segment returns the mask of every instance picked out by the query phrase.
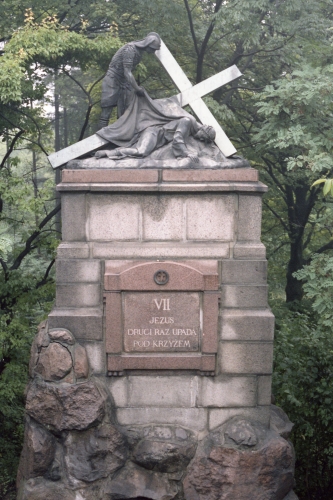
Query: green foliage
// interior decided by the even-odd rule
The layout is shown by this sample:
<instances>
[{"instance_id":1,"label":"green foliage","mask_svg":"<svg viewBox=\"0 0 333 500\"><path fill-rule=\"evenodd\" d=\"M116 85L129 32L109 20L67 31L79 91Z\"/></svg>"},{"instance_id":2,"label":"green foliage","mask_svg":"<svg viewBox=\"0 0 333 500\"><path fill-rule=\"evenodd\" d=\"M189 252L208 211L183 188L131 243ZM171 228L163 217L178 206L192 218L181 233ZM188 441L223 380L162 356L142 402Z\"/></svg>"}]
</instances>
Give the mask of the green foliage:
<instances>
[{"instance_id":1,"label":"green foliage","mask_svg":"<svg viewBox=\"0 0 333 500\"><path fill-rule=\"evenodd\" d=\"M296 453L296 478L297 484L296 491L301 499L319 500L331 498L332 491L333 453L333 415L332 411L333 401L333 338L330 328L322 328L316 325L316 316L308 312L290 313L283 307L274 311L277 317L276 336L274 350L274 364L273 391L278 405L284 409L295 426L291 437Z\"/></svg>"},{"instance_id":2,"label":"green foliage","mask_svg":"<svg viewBox=\"0 0 333 500\"><path fill-rule=\"evenodd\" d=\"M259 115L266 118L255 138L266 148L270 147L281 150L289 150L293 155L286 158L288 169L305 168L315 172L333 169L332 151L333 147L333 134L332 130L333 120L333 109L331 97L333 90L332 78L333 74L333 65L315 67L309 64L303 63L303 69L294 71L281 78L272 85L267 86L257 99L261 101L257 103Z\"/></svg>"},{"instance_id":3,"label":"green foliage","mask_svg":"<svg viewBox=\"0 0 333 500\"><path fill-rule=\"evenodd\" d=\"M31 83L30 92L33 92L34 86L42 67L47 68L58 68L64 65L70 64L74 66L80 65L83 70L90 66L99 62L105 63L120 45L120 42L115 31L111 30L105 34L90 38L83 32L78 33L71 31L66 27L59 23L57 17L46 17L40 22L36 23L32 11L27 11L25 26L14 33L9 41L5 46L3 55L0 59L0 100L4 103L22 101L26 95L25 91ZM31 71L32 64L36 64L35 71ZM44 87L44 93L48 90Z\"/></svg>"},{"instance_id":4,"label":"green foliage","mask_svg":"<svg viewBox=\"0 0 333 500\"><path fill-rule=\"evenodd\" d=\"M0 222L0 258L4 259L5 261L7 258L8 254L12 247L13 241L8 231L9 227L6 223L2 222Z\"/></svg>"},{"instance_id":5,"label":"green foliage","mask_svg":"<svg viewBox=\"0 0 333 500\"><path fill-rule=\"evenodd\" d=\"M323 189L323 195L326 196L329 194L332 196L333 196L333 179L329 179L323 178L324 179L319 179L312 184L312 188L313 187L320 184L324 184Z\"/></svg>"},{"instance_id":6,"label":"green foliage","mask_svg":"<svg viewBox=\"0 0 333 500\"><path fill-rule=\"evenodd\" d=\"M332 306L333 302L333 257L325 254L314 255L311 261L311 263L296 273L297 278L301 280L305 280L304 287L305 296L312 301L312 309L318 314L318 318L317 322L318 326L327 327L329 331L333 323L333 310Z\"/></svg>"},{"instance_id":7,"label":"green foliage","mask_svg":"<svg viewBox=\"0 0 333 500\"><path fill-rule=\"evenodd\" d=\"M11 301L11 306L7 313L3 310L0 316L0 425L1 429L0 444L0 496L4 495L15 479L19 457L22 445L23 433L24 398L24 389L28 379L28 363L31 343L36 331L37 324L44 318L51 308L54 295L54 286L51 280L43 287L36 288L36 284L41 275L41 268L46 264L39 259L30 257L19 270L11 272L10 279L5 283L2 276L0 283L0 289L7 292L7 296ZM2 301L4 299L2 291Z\"/></svg>"}]
</instances>

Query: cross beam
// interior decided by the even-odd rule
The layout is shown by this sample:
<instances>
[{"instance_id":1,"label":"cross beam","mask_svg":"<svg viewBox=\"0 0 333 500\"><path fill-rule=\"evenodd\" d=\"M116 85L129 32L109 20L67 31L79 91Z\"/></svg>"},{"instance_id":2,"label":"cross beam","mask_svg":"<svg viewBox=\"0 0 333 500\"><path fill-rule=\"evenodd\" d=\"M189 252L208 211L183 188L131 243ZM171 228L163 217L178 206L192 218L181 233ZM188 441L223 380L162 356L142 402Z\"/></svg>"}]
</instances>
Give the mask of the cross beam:
<instances>
[{"instance_id":1,"label":"cross beam","mask_svg":"<svg viewBox=\"0 0 333 500\"><path fill-rule=\"evenodd\" d=\"M201 98L205 95L241 76L241 73L235 65L228 68L198 84L193 86L162 40L161 49L155 53L158 58L171 77L180 92L176 97L182 107L188 104L192 109L200 121L204 124L213 126L216 132L215 142L225 156L230 156L236 152L236 150L217 121ZM57 168L72 160L89 153L108 143L108 141L95 134L57 152L50 154L48 159L53 168Z\"/></svg>"},{"instance_id":2,"label":"cross beam","mask_svg":"<svg viewBox=\"0 0 333 500\"><path fill-rule=\"evenodd\" d=\"M223 130L204 102L201 97L243 75L235 65L194 86L191 83L163 41L161 41L161 49L155 52L155 54L162 64L178 89L180 90L182 98L180 102L181 106L189 104L192 109L202 124L210 125L215 129L216 133L215 143L226 157L230 156L236 152L236 150Z\"/></svg>"}]
</instances>

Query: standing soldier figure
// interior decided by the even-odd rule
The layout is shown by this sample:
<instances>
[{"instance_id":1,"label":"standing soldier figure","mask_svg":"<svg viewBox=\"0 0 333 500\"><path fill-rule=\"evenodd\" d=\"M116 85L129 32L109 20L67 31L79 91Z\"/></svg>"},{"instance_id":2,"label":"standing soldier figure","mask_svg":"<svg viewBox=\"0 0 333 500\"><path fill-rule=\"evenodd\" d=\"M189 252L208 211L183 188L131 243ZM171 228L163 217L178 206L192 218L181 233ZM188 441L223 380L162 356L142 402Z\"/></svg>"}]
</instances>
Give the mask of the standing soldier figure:
<instances>
[{"instance_id":1,"label":"standing soldier figure","mask_svg":"<svg viewBox=\"0 0 333 500\"><path fill-rule=\"evenodd\" d=\"M118 118L124 113L130 102L131 94L134 90L139 96L143 96L143 88L138 85L132 73L141 60L143 52L152 53L160 49L161 43L161 39L157 33L151 32L143 40L130 42L119 49L113 57L102 83L102 90L101 105L102 109L99 122L99 129L108 125L112 109L117 105Z\"/></svg>"}]
</instances>

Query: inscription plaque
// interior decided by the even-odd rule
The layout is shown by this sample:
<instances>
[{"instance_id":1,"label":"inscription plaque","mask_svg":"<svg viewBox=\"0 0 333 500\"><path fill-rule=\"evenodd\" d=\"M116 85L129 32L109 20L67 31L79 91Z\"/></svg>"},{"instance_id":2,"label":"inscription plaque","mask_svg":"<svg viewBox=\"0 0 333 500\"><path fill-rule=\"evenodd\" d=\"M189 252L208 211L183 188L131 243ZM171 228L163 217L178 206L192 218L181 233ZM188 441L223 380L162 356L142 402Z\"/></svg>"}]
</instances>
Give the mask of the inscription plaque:
<instances>
[{"instance_id":1,"label":"inscription plaque","mask_svg":"<svg viewBox=\"0 0 333 500\"><path fill-rule=\"evenodd\" d=\"M200 317L200 293L153 293L124 293L123 303L124 319L124 351L129 352L190 352L199 350L201 332Z\"/></svg>"},{"instance_id":2,"label":"inscription plaque","mask_svg":"<svg viewBox=\"0 0 333 500\"><path fill-rule=\"evenodd\" d=\"M195 370L203 374L213 374L215 370L216 355L218 342L217 337L219 298L218 265L217 261L200 261L106 261L104 285L105 311L105 334L108 371L109 376L122 374L124 370Z\"/></svg>"}]
</instances>

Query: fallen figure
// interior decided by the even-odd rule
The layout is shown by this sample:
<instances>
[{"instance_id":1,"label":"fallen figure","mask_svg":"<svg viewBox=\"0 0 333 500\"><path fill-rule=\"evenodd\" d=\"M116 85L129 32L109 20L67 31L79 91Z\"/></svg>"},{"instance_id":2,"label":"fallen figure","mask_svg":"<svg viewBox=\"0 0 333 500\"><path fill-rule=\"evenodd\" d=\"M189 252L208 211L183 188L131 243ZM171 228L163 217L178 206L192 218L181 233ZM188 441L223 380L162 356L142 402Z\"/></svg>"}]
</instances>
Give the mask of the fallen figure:
<instances>
[{"instance_id":1,"label":"fallen figure","mask_svg":"<svg viewBox=\"0 0 333 500\"><path fill-rule=\"evenodd\" d=\"M130 105L122 116L114 123L95 132L110 143L110 147L98 150L95 154L95 158L101 160L100 162L90 160L80 160L80 168L145 167L167 167L175 168L179 167L206 168L228 168L249 167L249 163L238 155L227 159L214 143L215 131L213 127L198 123L194 117L180 106L176 97L154 100L144 91L144 96L134 95ZM75 168L76 160L70 162L71 168Z\"/></svg>"}]
</instances>

